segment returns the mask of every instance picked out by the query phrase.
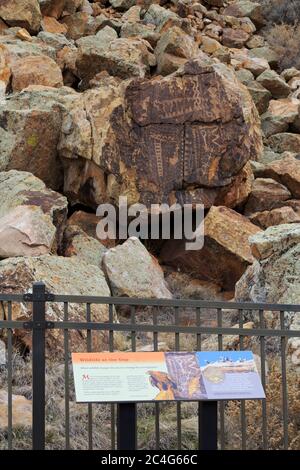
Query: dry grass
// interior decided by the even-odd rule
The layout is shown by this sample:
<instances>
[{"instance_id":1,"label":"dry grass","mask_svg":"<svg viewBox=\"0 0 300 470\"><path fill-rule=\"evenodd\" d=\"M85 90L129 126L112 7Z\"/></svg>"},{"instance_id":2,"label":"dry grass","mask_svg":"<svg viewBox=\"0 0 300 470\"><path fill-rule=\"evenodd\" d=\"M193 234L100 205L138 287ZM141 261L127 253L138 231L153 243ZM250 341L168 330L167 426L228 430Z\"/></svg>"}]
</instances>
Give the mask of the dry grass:
<instances>
[{"instance_id":1,"label":"dry grass","mask_svg":"<svg viewBox=\"0 0 300 470\"><path fill-rule=\"evenodd\" d=\"M294 67L300 69L300 56L299 52L300 48L300 23L293 25L285 24L275 25L269 28L265 31L265 35L267 40L277 53L279 57L279 68L281 71L287 68ZM300 10L300 4L299 7Z\"/></svg>"},{"instance_id":2,"label":"dry grass","mask_svg":"<svg viewBox=\"0 0 300 470\"><path fill-rule=\"evenodd\" d=\"M46 417L46 448L51 449L63 449L65 445L65 433L64 396L65 392L64 371L64 364L48 362L47 369ZM272 355L273 359L269 361L269 371L267 389L268 433L268 444L270 449L279 449L283 447L282 402L282 385L280 367L278 363L278 355ZM88 445L88 405L75 404L73 375L70 367L70 441L72 449L86 449ZM300 377L293 372L289 372L287 379L289 399L289 433L291 449L300 449ZM93 444L95 449L110 449L111 442L110 437L111 429L110 425L111 411L110 405L93 405ZM156 444L155 431L155 404L139 404L138 409L138 438L139 448L148 449L155 449ZM160 403L160 449L177 449L177 423L176 404L168 404ZM261 403L257 401L246 401L247 449L262 449L262 422ZM225 433L226 449L237 449L241 447L240 407L239 402L228 402L225 406ZM197 449L197 403L183 403L181 407L182 413L182 449ZM18 355L14 355L13 371L14 369L13 392L31 398L31 361L29 356L25 359ZM13 449L31 449L31 428L18 427L13 429ZM0 432L0 449L7 449L7 431L3 428ZM0 370L0 387L7 387L7 372L5 367Z\"/></svg>"},{"instance_id":3,"label":"dry grass","mask_svg":"<svg viewBox=\"0 0 300 470\"><path fill-rule=\"evenodd\" d=\"M292 67L300 68L300 57L299 53L300 45L300 0L255 0L262 4L263 8L264 16L266 20L266 26L263 28L262 33L271 46L275 49L278 54L280 59L279 68L281 70Z\"/></svg>"},{"instance_id":4,"label":"dry grass","mask_svg":"<svg viewBox=\"0 0 300 470\"><path fill-rule=\"evenodd\" d=\"M255 0L262 4L265 18L270 23L278 23L276 24L284 23L293 24L300 20L300 0Z\"/></svg>"},{"instance_id":5,"label":"dry grass","mask_svg":"<svg viewBox=\"0 0 300 470\"><path fill-rule=\"evenodd\" d=\"M277 363L273 361L270 366L268 379L268 383L266 387L267 405L267 426L268 448L272 450L282 449L284 445L283 420L282 411L282 378L280 369ZM300 450L300 377L293 372L289 371L287 375L287 384L289 399L289 422L288 426L289 440L289 449L294 450ZM262 409L260 401L246 401L247 427L247 448L253 450L258 449L262 449ZM227 423L226 444L227 448L234 449L239 449L241 445L241 435L240 431L241 413L239 402L229 402L226 411L226 425Z\"/></svg>"}]
</instances>

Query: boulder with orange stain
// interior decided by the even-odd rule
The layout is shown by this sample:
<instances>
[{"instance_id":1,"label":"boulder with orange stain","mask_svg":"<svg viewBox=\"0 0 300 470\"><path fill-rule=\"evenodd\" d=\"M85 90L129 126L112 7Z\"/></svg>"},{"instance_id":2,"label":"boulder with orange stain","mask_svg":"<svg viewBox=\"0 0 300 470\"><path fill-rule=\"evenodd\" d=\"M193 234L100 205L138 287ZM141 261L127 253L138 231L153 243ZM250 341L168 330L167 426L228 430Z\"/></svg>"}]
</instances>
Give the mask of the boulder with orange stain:
<instances>
[{"instance_id":1,"label":"boulder with orange stain","mask_svg":"<svg viewBox=\"0 0 300 470\"><path fill-rule=\"evenodd\" d=\"M44 55L32 55L25 58L18 58L12 61L12 87L15 92L21 91L31 85L40 85L53 87L57 88L63 86L63 77L60 68L53 59Z\"/></svg>"},{"instance_id":2,"label":"boulder with orange stain","mask_svg":"<svg viewBox=\"0 0 300 470\"><path fill-rule=\"evenodd\" d=\"M68 30L67 26L57 21L56 18L49 16L44 16L41 24L42 26L43 31L56 34L66 34Z\"/></svg>"},{"instance_id":3,"label":"boulder with orange stain","mask_svg":"<svg viewBox=\"0 0 300 470\"><path fill-rule=\"evenodd\" d=\"M12 26L19 26L27 29L29 32L36 33L39 31L41 20L41 12L39 2L38 0L1 0L0 5L0 17L7 25Z\"/></svg>"},{"instance_id":4,"label":"boulder with orange stain","mask_svg":"<svg viewBox=\"0 0 300 470\"><path fill-rule=\"evenodd\" d=\"M161 253L161 259L167 264L175 267L189 273L197 278L215 282L225 289L229 290L233 289L235 284L243 274L248 266L254 261L250 248L249 237L261 231L260 228L253 224L245 217L226 207L220 206L211 208L204 221L204 245L202 249L191 251L186 250L185 241L172 240L167 242L164 246Z\"/></svg>"}]
</instances>

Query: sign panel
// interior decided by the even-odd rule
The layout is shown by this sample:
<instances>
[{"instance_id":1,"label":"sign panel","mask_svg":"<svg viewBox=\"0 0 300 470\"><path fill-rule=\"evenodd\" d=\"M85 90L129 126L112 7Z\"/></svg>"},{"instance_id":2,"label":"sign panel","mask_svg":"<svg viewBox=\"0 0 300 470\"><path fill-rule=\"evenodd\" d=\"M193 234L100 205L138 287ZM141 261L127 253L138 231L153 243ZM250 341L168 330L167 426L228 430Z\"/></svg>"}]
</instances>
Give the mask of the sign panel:
<instances>
[{"instance_id":1,"label":"sign panel","mask_svg":"<svg viewBox=\"0 0 300 470\"><path fill-rule=\"evenodd\" d=\"M93 353L73 353L72 357L76 396L76 402L132 402L163 401L210 400L237 399L260 399L265 398L264 392L252 352L248 351L220 351L216 352L137 352Z\"/></svg>"}]
</instances>

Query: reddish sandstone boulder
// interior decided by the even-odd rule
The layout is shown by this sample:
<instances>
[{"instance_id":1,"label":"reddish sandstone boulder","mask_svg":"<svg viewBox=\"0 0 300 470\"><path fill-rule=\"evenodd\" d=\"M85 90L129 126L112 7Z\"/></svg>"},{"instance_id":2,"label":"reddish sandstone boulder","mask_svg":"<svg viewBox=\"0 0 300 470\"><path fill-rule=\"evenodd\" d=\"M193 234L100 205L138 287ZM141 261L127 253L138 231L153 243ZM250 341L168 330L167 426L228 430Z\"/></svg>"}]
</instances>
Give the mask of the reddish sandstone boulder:
<instances>
[{"instance_id":1,"label":"reddish sandstone boulder","mask_svg":"<svg viewBox=\"0 0 300 470\"><path fill-rule=\"evenodd\" d=\"M250 36L249 34L241 29L224 28L223 31L223 38L222 42L224 46L232 48L240 48L244 47L245 43L249 40Z\"/></svg>"},{"instance_id":2,"label":"reddish sandstone boulder","mask_svg":"<svg viewBox=\"0 0 300 470\"><path fill-rule=\"evenodd\" d=\"M220 206L211 208L204 221L204 247L198 251L189 251L185 250L185 241L180 241L174 240L165 243L160 256L162 261L167 264L187 272L195 277L209 281L215 282L227 290L233 289L236 282L242 275L248 266L253 260L248 239L252 235L261 230L253 224L245 217L228 208Z\"/></svg>"},{"instance_id":3,"label":"reddish sandstone boulder","mask_svg":"<svg viewBox=\"0 0 300 470\"><path fill-rule=\"evenodd\" d=\"M286 186L292 194L293 198L300 198L300 160L292 156L288 156L282 159L274 161L264 166L262 170L259 172L259 176L263 178L272 178L282 184Z\"/></svg>"},{"instance_id":4,"label":"reddish sandstone boulder","mask_svg":"<svg viewBox=\"0 0 300 470\"><path fill-rule=\"evenodd\" d=\"M46 56L43 55L39 56L26 56L28 57L14 60L12 66L12 86L14 93L22 90L30 85L40 85L53 87L57 88L63 86L63 79L61 70L54 60Z\"/></svg>"},{"instance_id":5,"label":"reddish sandstone boulder","mask_svg":"<svg viewBox=\"0 0 300 470\"><path fill-rule=\"evenodd\" d=\"M291 198L292 196L290 192L286 187L274 180L270 178L257 178L253 183L251 192L245 208L245 216L255 212L269 210L275 208L279 201L285 201Z\"/></svg>"},{"instance_id":6,"label":"reddish sandstone boulder","mask_svg":"<svg viewBox=\"0 0 300 470\"><path fill-rule=\"evenodd\" d=\"M19 26L24 28L33 33L37 33L39 29L42 17L38 0L1 0L0 5L0 18L6 23L10 26Z\"/></svg>"}]
</instances>

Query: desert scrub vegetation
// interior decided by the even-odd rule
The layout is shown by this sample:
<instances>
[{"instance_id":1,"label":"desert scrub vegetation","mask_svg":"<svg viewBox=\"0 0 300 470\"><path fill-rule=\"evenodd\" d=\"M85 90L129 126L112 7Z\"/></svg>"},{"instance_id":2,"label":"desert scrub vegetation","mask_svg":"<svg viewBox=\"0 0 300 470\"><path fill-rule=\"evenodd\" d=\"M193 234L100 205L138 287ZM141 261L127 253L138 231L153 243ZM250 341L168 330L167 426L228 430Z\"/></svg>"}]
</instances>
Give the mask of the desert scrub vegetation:
<instances>
[{"instance_id":1,"label":"desert scrub vegetation","mask_svg":"<svg viewBox=\"0 0 300 470\"><path fill-rule=\"evenodd\" d=\"M279 24L283 23L294 24L298 21L300 21L300 0L255 0L262 4L263 8L264 15L268 23L275 23Z\"/></svg>"},{"instance_id":2,"label":"desert scrub vegetation","mask_svg":"<svg viewBox=\"0 0 300 470\"><path fill-rule=\"evenodd\" d=\"M274 48L278 55L279 59L279 71L292 67L300 68L300 0L257 0L263 5L264 16L266 20L266 24L261 32L270 45Z\"/></svg>"},{"instance_id":3,"label":"desert scrub vegetation","mask_svg":"<svg viewBox=\"0 0 300 470\"><path fill-rule=\"evenodd\" d=\"M300 69L300 23L292 25L288 24L278 24L271 27L267 29L264 33L267 40L277 53L279 58L279 64L278 64L280 71L281 71L287 68L294 67ZM300 3L299 6L300 9Z\"/></svg>"}]
</instances>

